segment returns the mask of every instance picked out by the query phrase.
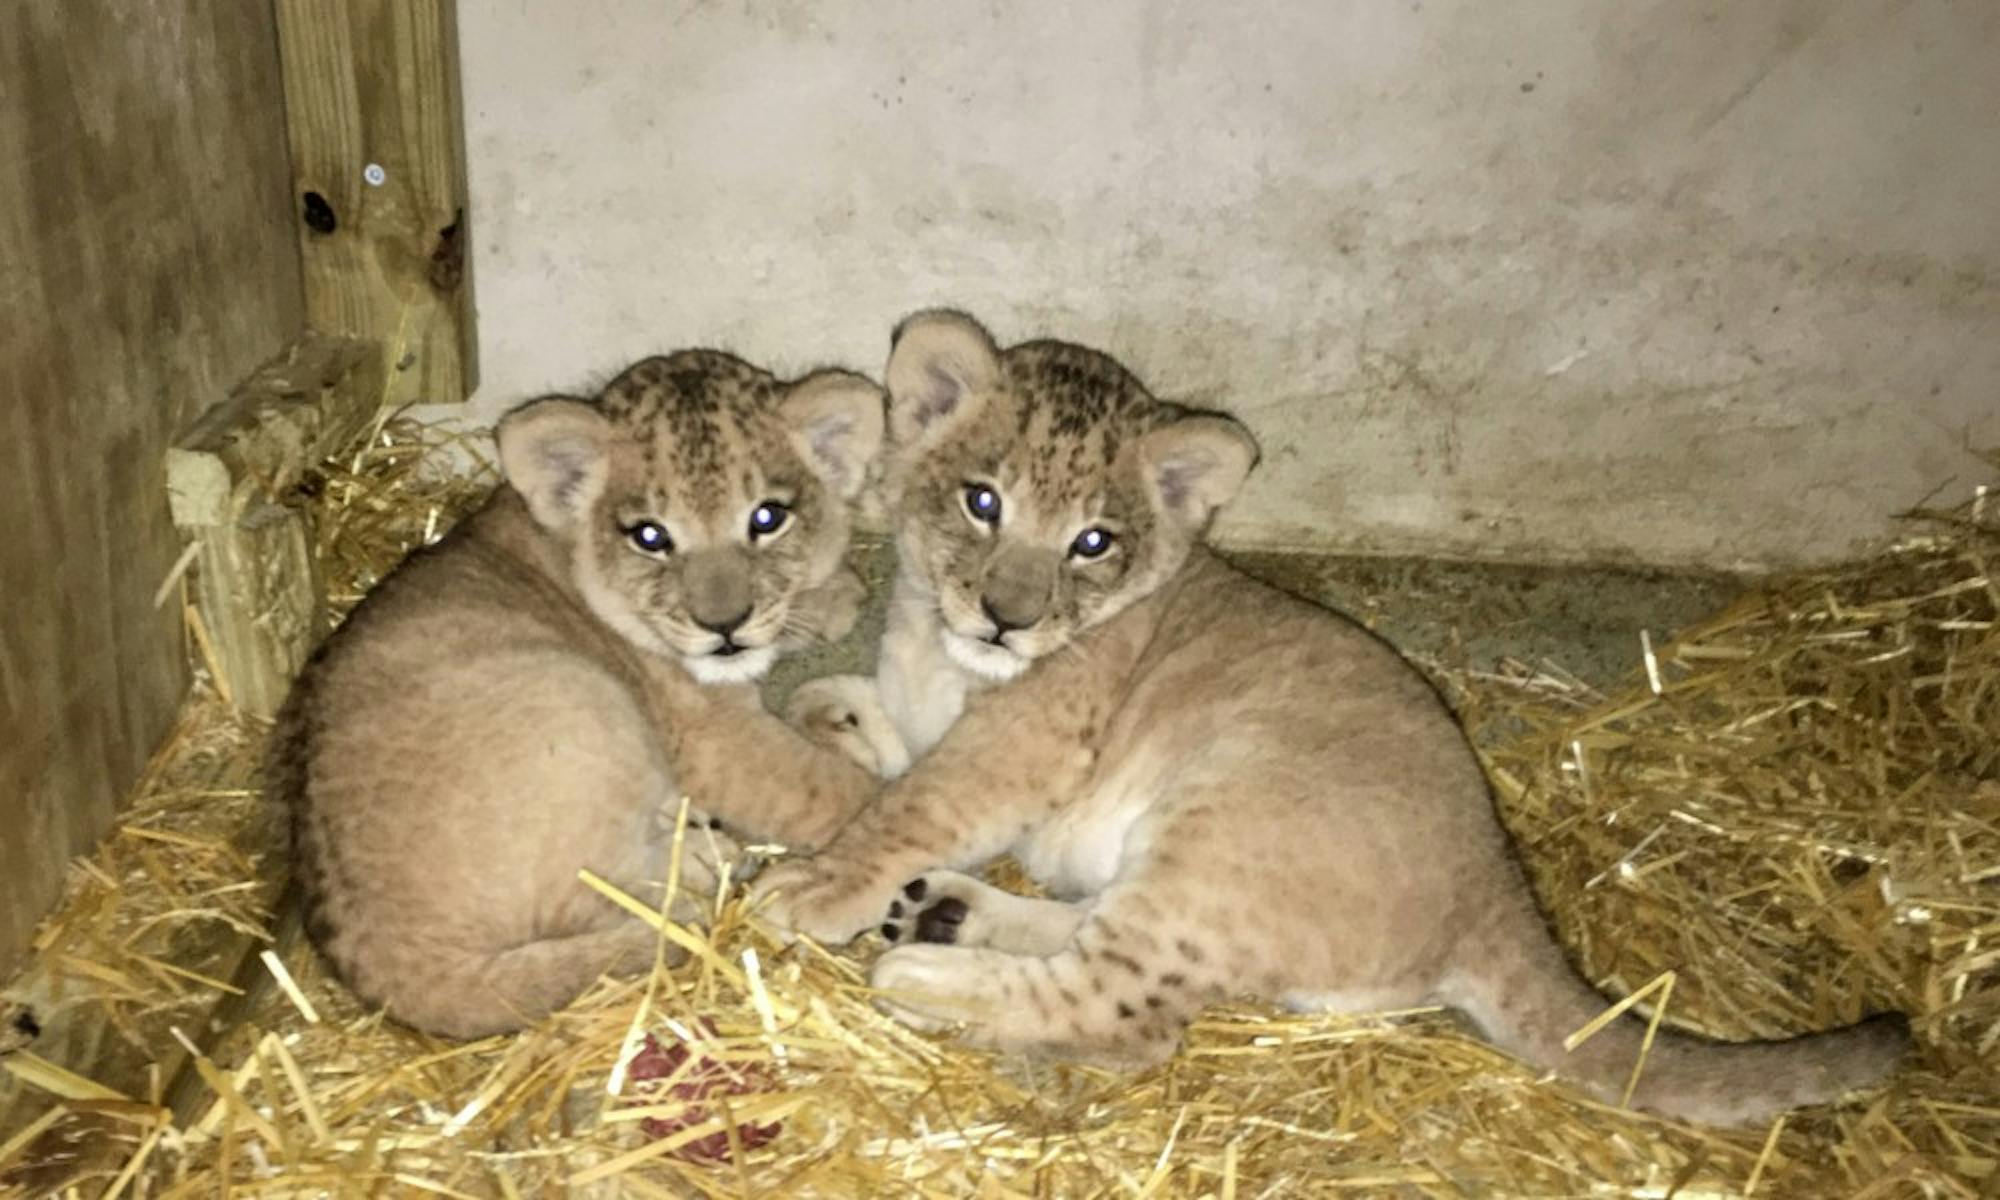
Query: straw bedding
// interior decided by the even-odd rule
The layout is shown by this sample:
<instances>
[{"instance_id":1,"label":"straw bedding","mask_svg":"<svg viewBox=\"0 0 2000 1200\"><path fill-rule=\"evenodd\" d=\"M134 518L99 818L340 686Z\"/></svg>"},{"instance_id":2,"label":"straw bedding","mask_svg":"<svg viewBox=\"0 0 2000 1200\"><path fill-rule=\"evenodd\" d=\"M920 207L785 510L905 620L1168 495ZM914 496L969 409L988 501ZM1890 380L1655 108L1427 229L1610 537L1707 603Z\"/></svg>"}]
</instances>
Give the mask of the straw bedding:
<instances>
[{"instance_id":1,"label":"straw bedding","mask_svg":"<svg viewBox=\"0 0 2000 1200\"><path fill-rule=\"evenodd\" d=\"M781 949L730 896L716 899L711 928L666 932L695 951L687 963L641 980L605 981L566 1011L515 1037L449 1045L388 1025L357 1006L297 939L280 939L276 986L198 1061L204 1112L179 1127L162 1119L158 1095L109 1096L16 1050L4 1063L51 1094L42 1128L0 1142L0 1170L32 1165L69 1123L91 1120L130 1149L74 1184L74 1195L1175 1196L1977 1196L2000 1194L2000 562L2000 515L1973 506L1921 515L1914 538L1868 562L1771 582L1679 637L1638 646L1629 683L1600 695L1550 665L1481 672L1430 662L1482 749L1501 807L1563 938L1611 995L1641 992L1667 1022L1730 1037L1785 1034L1892 1007L1913 1013L1922 1058L1882 1095L1726 1134L1622 1113L1535 1078L1441 1012L1309 1017L1245 1005L1211 1010L1168 1066L1136 1077L1007 1061L913 1034L876 1013L863 983L869 955ZM76 875L38 945L85 1003L142 1039L207 992L171 962L177 926L218 920L269 932L279 924L240 833L260 819L253 778L262 730L232 717L207 689L198 694L114 837ZM428 473L441 448L425 431L396 422L315 479L323 564L336 609L350 605L411 545L436 536L491 483L490 473Z\"/></svg>"}]
</instances>

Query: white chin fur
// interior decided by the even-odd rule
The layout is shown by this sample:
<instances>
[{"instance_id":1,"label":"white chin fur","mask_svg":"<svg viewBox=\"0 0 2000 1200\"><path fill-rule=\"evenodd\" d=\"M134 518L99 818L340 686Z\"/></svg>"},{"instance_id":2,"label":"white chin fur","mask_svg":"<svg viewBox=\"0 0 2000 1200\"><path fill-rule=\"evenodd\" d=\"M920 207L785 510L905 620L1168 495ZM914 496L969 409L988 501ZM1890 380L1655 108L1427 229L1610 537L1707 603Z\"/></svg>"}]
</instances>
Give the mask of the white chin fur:
<instances>
[{"instance_id":1,"label":"white chin fur","mask_svg":"<svg viewBox=\"0 0 2000 1200\"><path fill-rule=\"evenodd\" d=\"M959 666L980 677L993 682L1007 682L1019 676L1030 664L1030 660L1005 647L965 637L947 629L941 631L943 646L948 656Z\"/></svg>"},{"instance_id":2,"label":"white chin fur","mask_svg":"<svg viewBox=\"0 0 2000 1200\"><path fill-rule=\"evenodd\" d=\"M692 677L699 683L706 685L721 685L747 683L759 680L767 673L775 661L776 653L771 646L746 649L727 657L710 654L698 656L682 656L681 661Z\"/></svg>"}]
</instances>

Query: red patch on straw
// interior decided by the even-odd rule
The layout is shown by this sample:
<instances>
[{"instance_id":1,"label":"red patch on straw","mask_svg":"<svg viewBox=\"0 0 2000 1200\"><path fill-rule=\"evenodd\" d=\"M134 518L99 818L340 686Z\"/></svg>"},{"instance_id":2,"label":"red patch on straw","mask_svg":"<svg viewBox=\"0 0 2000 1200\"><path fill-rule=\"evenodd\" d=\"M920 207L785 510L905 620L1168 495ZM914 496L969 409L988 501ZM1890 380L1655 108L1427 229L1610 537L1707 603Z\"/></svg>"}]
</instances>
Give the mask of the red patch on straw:
<instances>
[{"instance_id":1,"label":"red patch on straw","mask_svg":"<svg viewBox=\"0 0 2000 1200\"><path fill-rule=\"evenodd\" d=\"M646 1135L655 1139L669 1136L719 1116L721 1109L691 1102L738 1095L764 1094L776 1090L776 1080L769 1068L763 1063L722 1063L704 1055L686 1068L692 1052L680 1041L664 1046L650 1033L628 1063L626 1076L634 1102L642 1105L690 1102L676 1117L644 1117L639 1124ZM677 1147L672 1153L689 1161L720 1162L731 1159L730 1134L725 1128ZM743 1123L735 1129L742 1149L749 1152L774 1140L782 1128L781 1121L768 1124ZM714 1036L713 1026L703 1021L700 1032Z\"/></svg>"}]
</instances>

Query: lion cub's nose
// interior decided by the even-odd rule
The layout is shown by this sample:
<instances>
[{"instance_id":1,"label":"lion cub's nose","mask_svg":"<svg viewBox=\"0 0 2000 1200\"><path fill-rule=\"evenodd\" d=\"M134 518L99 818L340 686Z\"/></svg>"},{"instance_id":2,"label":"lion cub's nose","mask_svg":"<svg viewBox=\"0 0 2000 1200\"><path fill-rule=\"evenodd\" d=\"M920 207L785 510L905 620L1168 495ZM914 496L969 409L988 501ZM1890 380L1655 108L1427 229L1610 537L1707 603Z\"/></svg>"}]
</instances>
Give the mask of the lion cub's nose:
<instances>
[{"instance_id":1,"label":"lion cub's nose","mask_svg":"<svg viewBox=\"0 0 2000 1200\"><path fill-rule=\"evenodd\" d=\"M746 623L752 614L752 609L747 606L730 618L719 620L712 620L696 615L696 621L703 629L728 639L732 634Z\"/></svg>"},{"instance_id":2,"label":"lion cub's nose","mask_svg":"<svg viewBox=\"0 0 2000 1200\"><path fill-rule=\"evenodd\" d=\"M1032 627L1041 617L1041 612L1004 611L995 605L989 597L982 595L980 599L980 607L986 618L994 624L995 630L991 640L997 643L1009 632Z\"/></svg>"}]
</instances>

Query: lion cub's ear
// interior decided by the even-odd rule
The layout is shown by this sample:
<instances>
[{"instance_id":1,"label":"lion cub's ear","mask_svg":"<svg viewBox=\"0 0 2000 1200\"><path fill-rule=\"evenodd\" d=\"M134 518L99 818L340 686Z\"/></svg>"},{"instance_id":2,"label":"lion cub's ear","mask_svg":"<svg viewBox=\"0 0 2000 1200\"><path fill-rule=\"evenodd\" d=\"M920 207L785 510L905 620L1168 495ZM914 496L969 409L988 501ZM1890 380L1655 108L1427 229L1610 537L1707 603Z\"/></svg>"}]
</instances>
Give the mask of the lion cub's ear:
<instances>
[{"instance_id":1,"label":"lion cub's ear","mask_svg":"<svg viewBox=\"0 0 2000 1200\"><path fill-rule=\"evenodd\" d=\"M602 493L608 474L608 444L612 427L594 406L568 397L549 397L530 403L505 415L495 431L502 467L508 482L524 497L536 522L553 531L566 530L585 514Z\"/></svg>"},{"instance_id":2,"label":"lion cub's ear","mask_svg":"<svg viewBox=\"0 0 2000 1200\"><path fill-rule=\"evenodd\" d=\"M782 412L794 447L807 464L843 499L851 499L859 492L882 445L884 429L883 392L867 378L847 371L826 370L812 374L792 386L782 403Z\"/></svg>"},{"instance_id":3,"label":"lion cub's ear","mask_svg":"<svg viewBox=\"0 0 2000 1200\"><path fill-rule=\"evenodd\" d=\"M1245 427L1230 417L1209 413L1191 413L1145 435L1138 444L1140 468L1159 508L1188 528L1201 528L1218 508L1233 498L1260 456L1257 443Z\"/></svg>"},{"instance_id":4,"label":"lion cub's ear","mask_svg":"<svg viewBox=\"0 0 2000 1200\"><path fill-rule=\"evenodd\" d=\"M895 328L887 371L891 432L896 447L905 451L934 445L947 430L972 416L1002 375L999 353L988 332L970 316L951 310L930 310L911 315Z\"/></svg>"}]
</instances>

